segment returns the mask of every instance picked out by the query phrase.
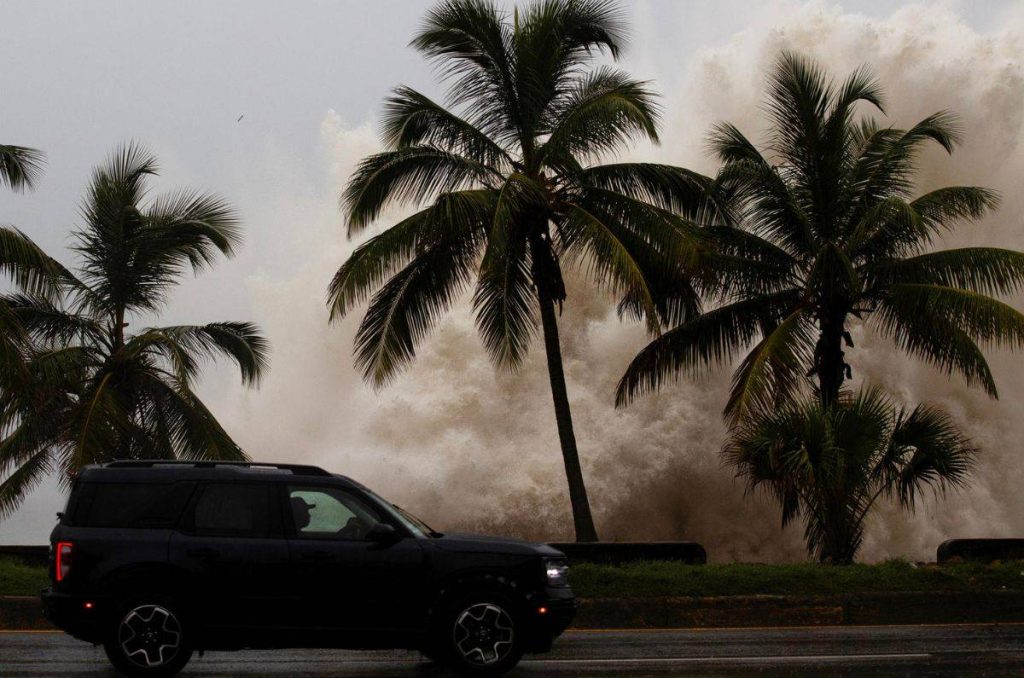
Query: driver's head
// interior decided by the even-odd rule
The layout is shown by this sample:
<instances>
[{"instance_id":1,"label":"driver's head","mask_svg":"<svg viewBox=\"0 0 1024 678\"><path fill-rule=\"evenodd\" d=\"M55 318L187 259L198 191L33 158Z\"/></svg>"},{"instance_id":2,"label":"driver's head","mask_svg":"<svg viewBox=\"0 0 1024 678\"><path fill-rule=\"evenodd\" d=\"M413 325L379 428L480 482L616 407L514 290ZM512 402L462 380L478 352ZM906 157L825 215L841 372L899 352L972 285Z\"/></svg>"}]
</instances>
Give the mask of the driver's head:
<instances>
[{"instance_id":1,"label":"driver's head","mask_svg":"<svg viewBox=\"0 0 1024 678\"><path fill-rule=\"evenodd\" d=\"M307 502L301 497L297 496L293 496L290 500L293 517L295 522L295 526L297 530L301 530L305 528L309 525L311 518L311 509L316 506Z\"/></svg>"}]
</instances>

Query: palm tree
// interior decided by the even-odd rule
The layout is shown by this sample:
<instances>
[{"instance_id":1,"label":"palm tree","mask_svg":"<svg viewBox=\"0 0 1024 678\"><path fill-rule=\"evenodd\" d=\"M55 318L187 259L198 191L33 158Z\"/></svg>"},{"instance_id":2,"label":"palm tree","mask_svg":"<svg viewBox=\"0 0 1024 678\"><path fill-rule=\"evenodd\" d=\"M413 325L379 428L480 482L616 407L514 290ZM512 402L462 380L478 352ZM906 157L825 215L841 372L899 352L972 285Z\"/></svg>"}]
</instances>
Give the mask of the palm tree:
<instances>
[{"instance_id":1,"label":"palm tree","mask_svg":"<svg viewBox=\"0 0 1024 678\"><path fill-rule=\"evenodd\" d=\"M654 339L632 362L619 384L616 401L621 405L678 374L729 361L750 347L735 373L726 412L734 421L793 399L810 376L823 406L837 401L844 383L853 376L842 346L853 347L850 326L861 321L905 351L949 373L957 372L995 397L997 387L980 347L995 345L1018 347L1024 344L1024 315L993 297L1017 292L1024 282L1024 253L984 247L930 251L932 241L962 220L977 220L998 203L996 194L984 188L961 186L939 188L914 198L914 176L921 146L932 140L951 153L959 138L955 117L940 111L906 130L883 126L871 117L856 118L855 105L863 101L882 110L881 88L863 67L836 87L817 65L788 52L780 57L771 79L767 107L772 123L765 154L760 151L731 123L716 126L711 141L723 163L717 180L719 188L733 201L733 221L706 229L719 246L721 276L717 306Z\"/></svg>"},{"instance_id":2,"label":"palm tree","mask_svg":"<svg viewBox=\"0 0 1024 678\"><path fill-rule=\"evenodd\" d=\"M473 305L481 338L495 365L511 370L520 367L540 319L577 540L591 541L597 538L581 470L563 371L556 310L566 298L562 266L579 265L589 272L597 285L618 295L621 312L644 319L653 332L664 322L687 319L697 308L697 296L683 272L695 260L697 230L672 212L687 214L701 206L710 182L690 172L656 164L598 164L636 137L657 141L657 109L648 86L609 66L591 67L600 52L618 57L625 28L613 2L593 0L540 0L511 15L485 0L448 0L431 11L412 45L433 62L450 85L445 106L407 87L399 87L387 101L383 125L384 152L363 159L342 196L350 237L358 235L389 205L414 203L422 209L359 246L337 273L328 289L332 321L373 295L356 337L356 361L367 380L381 387L413 358L418 344L476 275Z\"/></svg>"},{"instance_id":3,"label":"palm tree","mask_svg":"<svg viewBox=\"0 0 1024 678\"><path fill-rule=\"evenodd\" d=\"M41 478L56 471L64 483L83 465L123 458L204 459L245 459L245 455L192 390L203 362L222 355L238 364L244 384L256 384L266 368L268 345L251 322L234 322L141 328L130 333L133 324L160 311L177 280L190 267L195 273L214 263L218 253L230 256L239 241L239 224L228 204L215 196L185 190L146 201L148 177L158 174L155 159L135 144L117 150L93 175L82 209L85 225L73 233L80 266L75 274L47 255L21 231L0 227L0 270L11 278L14 290L4 295L0 305L9 340L0 359L0 478L0 517L10 514Z\"/></svg>"},{"instance_id":4,"label":"palm tree","mask_svg":"<svg viewBox=\"0 0 1024 678\"><path fill-rule=\"evenodd\" d=\"M53 273L42 259L31 259L39 252L29 251L22 247L24 241L14 229L0 229L0 272L18 277L21 285L39 291L39 274L49 275L51 282ZM44 156L39 150L15 145L0 144L0 182L13 190L20 191L32 188L41 173ZM6 373L21 367L23 331L4 301L0 298L0 368Z\"/></svg>"},{"instance_id":5,"label":"palm tree","mask_svg":"<svg viewBox=\"0 0 1024 678\"><path fill-rule=\"evenodd\" d=\"M13 190L32 189L42 170L42 165L44 157L40 151L22 146L0 144L0 184L5 184Z\"/></svg>"},{"instance_id":6,"label":"palm tree","mask_svg":"<svg viewBox=\"0 0 1024 678\"><path fill-rule=\"evenodd\" d=\"M781 505L783 526L802 516L808 552L823 562L851 564L862 542L866 517L879 498L895 498L903 509L913 510L917 496L926 486L943 493L948 487L961 488L974 460L975 450L947 415L929 406L919 406L910 411L898 407L877 389L865 389L854 396L845 390L834 404L824 407L819 398L804 399L770 412L759 412L744 420L732 434L724 452L752 490L762 486Z\"/></svg>"}]
</instances>

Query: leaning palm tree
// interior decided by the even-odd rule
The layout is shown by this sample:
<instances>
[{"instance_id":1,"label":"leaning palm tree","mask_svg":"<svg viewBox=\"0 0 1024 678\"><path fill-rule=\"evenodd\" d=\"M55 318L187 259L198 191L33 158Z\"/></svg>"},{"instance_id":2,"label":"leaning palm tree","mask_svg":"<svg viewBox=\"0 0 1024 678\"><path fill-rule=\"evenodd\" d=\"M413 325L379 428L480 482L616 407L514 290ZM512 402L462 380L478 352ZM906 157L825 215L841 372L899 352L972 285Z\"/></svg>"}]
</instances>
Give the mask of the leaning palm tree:
<instances>
[{"instance_id":1,"label":"leaning palm tree","mask_svg":"<svg viewBox=\"0 0 1024 678\"><path fill-rule=\"evenodd\" d=\"M709 182L695 174L662 165L597 162L637 137L656 141L657 109L649 87L608 66L591 66L600 52L618 56L625 28L613 2L594 0L540 0L511 15L487 0L449 0L432 9L412 45L434 62L450 85L445 106L407 87L398 88L387 102L383 125L384 152L366 158L358 167L342 197L350 237L358 235L390 205L417 204L421 209L358 247L334 278L328 291L332 319L337 320L373 295L356 337L356 361L368 381L382 386L413 358L418 344L476 275L473 303L478 330L493 362L506 370L519 367L540 321L577 539L587 541L597 538L581 470L562 365L557 316L566 295L562 266L580 265L620 300L620 311L644 319L653 332L664 322L688 319L697 307L697 295L685 274L699 251L697 230L677 216L700 208Z\"/></svg>"},{"instance_id":2,"label":"leaning palm tree","mask_svg":"<svg viewBox=\"0 0 1024 678\"><path fill-rule=\"evenodd\" d=\"M0 144L0 184L4 184L14 190L32 189L42 170L43 155L39 150L21 146Z\"/></svg>"},{"instance_id":3,"label":"leaning palm tree","mask_svg":"<svg viewBox=\"0 0 1024 678\"><path fill-rule=\"evenodd\" d=\"M962 486L974 461L975 449L946 414L927 405L908 410L899 407L878 390L868 388L854 395L844 390L834 404L824 407L817 398L808 398L773 411L756 413L735 428L724 451L752 491L761 487L782 507L782 526L802 517L808 551L822 562L846 564L852 563L862 542L867 516L880 498L895 499L903 510L913 510L918 496L927 487L939 492Z\"/></svg>"},{"instance_id":4,"label":"leaning palm tree","mask_svg":"<svg viewBox=\"0 0 1024 678\"><path fill-rule=\"evenodd\" d=\"M76 274L56 262L20 231L0 227L0 271L8 275L15 288L0 299L1 318L10 339L0 362L0 485L0 518L14 510L33 486L47 474L58 473L65 483L83 465L117 459L146 458L179 459L245 459L243 452L192 390L204 361L223 355L238 364L244 384L255 384L265 370L268 346L253 324L245 322L131 328L162 309L172 288L187 269L197 272L214 263L217 254L231 255L239 240L239 224L230 207L220 198L187 190L146 200L147 179L158 172L154 158L134 144L116 151L93 175L82 209L85 225L73 234L80 265Z\"/></svg>"},{"instance_id":5,"label":"leaning palm tree","mask_svg":"<svg viewBox=\"0 0 1024 678\"><path fill-rule=\"evenodd\" d=\"M857 118L854 107L861 101L882 109L880 87L863 67L836 87L815 64L789 53L781 55L771 79L767 107L772 124L764 154L730 123L716 126L711 142L724 164L718 176L718 187L733 200L733 221L706 229L718 244L722 273L717 306L659 336L632 361L618 387L618 404L660 386L666 378L731 360L747 351L734 375L726 412L735 420L794 398L810 376L823 406L835 402L852 373L843 348L853 346L850 327L861 320L903 350L996 395L996 384L981 347L1024 345L1024 315L993 297L1015 293L1024 283L1024 253L987 247L931 251L932 241L961 221L978 219L998 203L991 190L966 186L942 187L915 197L914 177L921 146L931 140L951 153L959 137L954 116L940 111L906 130L883 126L871 117Z\"/></svg>"}]
</instances>

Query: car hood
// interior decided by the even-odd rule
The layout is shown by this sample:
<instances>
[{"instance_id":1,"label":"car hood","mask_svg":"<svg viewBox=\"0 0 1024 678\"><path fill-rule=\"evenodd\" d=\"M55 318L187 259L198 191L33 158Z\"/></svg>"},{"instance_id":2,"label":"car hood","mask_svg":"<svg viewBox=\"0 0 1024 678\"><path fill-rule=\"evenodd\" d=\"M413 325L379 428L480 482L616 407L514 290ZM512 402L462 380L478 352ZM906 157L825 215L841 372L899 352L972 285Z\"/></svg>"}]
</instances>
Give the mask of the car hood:
<instances>
[{"instance_id":1,"label":"car hood","mask_svg":"<svg viewBox=\"0 0 1024 678\"><path fill-rule=\"evenodd\" d=\"M546 544L526 541L512 538L462 533L446 533L442 536L431 540L438 548L448 551L496 553L523 555L536 555L546 557L565 557L561 552Z\"/></svg>"}]
</instances>

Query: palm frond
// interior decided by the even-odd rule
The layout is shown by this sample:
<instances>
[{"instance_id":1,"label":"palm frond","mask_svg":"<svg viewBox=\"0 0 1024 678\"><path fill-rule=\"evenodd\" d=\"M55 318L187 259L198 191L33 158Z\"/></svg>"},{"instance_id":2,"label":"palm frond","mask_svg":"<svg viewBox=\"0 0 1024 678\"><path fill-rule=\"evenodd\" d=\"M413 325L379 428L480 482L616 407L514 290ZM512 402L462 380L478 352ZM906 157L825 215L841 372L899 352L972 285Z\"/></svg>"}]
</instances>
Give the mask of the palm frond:
<instances>
[{"instance_id":1,"label":"palm frond","mask_svg":"<svg viewBox=\"0 0 1024 678\"><path fill-rule=\"evenodd\" d=\"M794 398L813 354L813 342L805 309L797 308L762 339L744 359L734 375L728 401L725 408L726 417L734 422L755 412L767 411L777 404Z\"/></svg>"},{"instance_id":2,"label":"palm frond","mask_svg":"<svg viewBox=\"0 0 1024 678\"><path fill-rule=\"evenodd\" d=\"M650 163L613 163L589 167L580 171L575 179L583 186L608 190L668 211L705 223L720 218L728 209L722 197L715 193L713 180L696 172L673 166Z\"/></svg>"},{"instance_id":3,"label":"palm frond","mask_svg":"<svg viewBox=\"0 0 1024 678\"><path fill-rule=\"evenodd\" d=\"M140 386L160 416L146 418L152 424L158 424L163 428L162 435L149 435L149 440L167 445L172 458L197 461L212 460L247 461L248 457L196 395L188 389L172 388L161 380L148 375Z\"/></svg>"},{"instance_id":4,"label":"palm frond","mask_svg":"<svg viewBox=\"0 0 1024 678\"><path fill-rule=\"evenodd\" d=\"M478 281L472 302L478 332L492 361L502 369L512 371L519 367L526 355L530 342L537 330L537 305L526 238L521 225L516 218L518 210L508 206L507 189L503 191L498 201L488 233L487 246L480 266ZM506 189L516 184L510 182Z\"/></svg>"},{"instance_id":5,"label":"palm frond","mask_svg":"<svg viewBox=\"0 0 1024 678\"><path fill-rule=\"evenodd\" d=\"M913 510L917 495L926 485L943 492L947 488L958 488L963 486L976 461L977 449L963 433L948 414L932 406L919 405L909 412L900 412L886 457L900 459L898 472L890 474L891 479L885 488L895 495L903 507Z\"/></svg>"},{"instance_id":6,"label":"palm frond","mask_svg":"<svg viewBox=\"0 0 1024 678\"><path fill-rule=\"evenodd\" d=\"M900 260L878 262L874 267L877 271L876 275L886 281L898 283L922 283L963 289L976 293L990 295L1012 295L1024 288L1024 253L998 248L963 248L928 253Z\"/></svg>"},{"instance_id":7,"label":"palm frond","mask_svg":"<svg viewBox=\"0 0 1024 678\"><path fill-rule=\"evenodd\" d=\"M408 87L400 87L386 100L383 121L383 135L385 143L392 149L401 149L419 146L432 146L468 158L483 165L497 168L511 163L511 158L506 150L471 123L450 112L424 95Z\"/></svg>"},{"instance_id":8,"label":"palm frond","mask_svg":"<svg viewBox=\"0 0 1024 678\"><path fill-rule=\"evenodd\" d=\"M343 207L347 215L349 236L353 236L374 220L388 204L421 203L442 193L486 186L493 182L499 182L502 177L491 168L469 158L429 146L416 146L369 156L362 161L351 178L342 198Z\"/></svg>"},{"instance_id":9,"label":"palm frond","mask_svg":"<svg viewBox=\"0 0 1024 678\"><path fill-rule=\"evenodd\" d=\"M356 364L361 370L364 378L379 387L384 385L396 376L399 370L413 359L416 347L429 332L437 321L469 283L471 263L476 255L478 243L464 239L445 239L418 253L417 257L388 281L374 296L356 333Z\"/></svg>"},{"instance_id":10,"label":"palm frond","mask_svg":"<svg viewBox=\"0 0 1024 678\"><path fill-rule=\"evenodd\" d=\"M44 449L37 452L22 463L0 483L0 520L7 518L18 508L30 491L36 487L52 470L51 453L49 449Z\"/></svg>"},{"instance_id":11,"label":"palm frond","mask_svg":"<svg viewBox=\"0 0 1024 678\"><path fill-rule=\"evenodd\" d=\"M110 372L99 372L82 392L78 401L67 417L65 434L72 451L66 458L61 459L62 471L70 473L89 464L102 463L117 458L124 442L130 438L134 428L130 408L132 403L126 403L118 397L116 380Z\"/></svg>"},{"instance_id":12,"label":"palm frond","mask_svg":"<svg viewBox=\"0 0 1024 678\"><path fill-rule=\"evenodd\" d=\"M0 144L0 184L5 184L13 190L33 189L36 182L42 173L45 156L41 151L27 147Z\"/></svg>"},{"instance_id":13,"label":"palm frond","mask_svg":"<svg viewBox=\"0 0 1024 678\"><path fill-rule=\"evenodd\" d=\"M747 217L752 232L775 242L794 256L806 256L815 250L817 240L811 218L792 189L778 171L761 157L759 160L737 160L729 162L722 168L716 178L717 190L732 196L736 210Z\"/></svg>"},{"instance_id":14,"label":"palm frond","mask_svg":"<svg viewBox=\"0 0 1024 678\"><path fill-rule=\"evenodd\" d=\"M406 218L358 247L339 269L328 287L328 303L331 323L341 319L355 306L363 302L391 276L408 263L418 251L439 240L456 237L461 233L470 238L478 237L489 226L494 214L496 198L494 191L485 189L474 191L457 191L443 194L430 206Z\"/></svg>"},{"instance_id":15,"label":"palm frond","mask_svg":"<svg viewBox=\"0 0 1024 678\"><path fill-rule=\"evenodd\" d=\"M883 303L875 316L874 325L880 333L892 340L900 349L942 370L947 374L958 373L971 385L981 385L990 396L997 397L997 388L990 368L975 340L955 319L929 310L922 312L921 306L910 299L902 299L894 303Z\"/></svg>"},{"instance_id":16,"label":"palm frond","mask_svg":"<svg viewBox=\"0 0 1024 678\"><path fill-rule=\"evenodd\" d=\"M607 51L613 60L617 58L625 38L625 28L622 15L615 3L604 0L540 0L515 14L512 60L514 67L517 110L520 114L520 129L524 136L538 136L550 130L563 107L563 101L575 89L585 67L602 52Z\"/></svg>"},{"instance_id":17,"label":"palm frond","mask_svg":"<svg viewBox=\"0 0 1024 678\"><path fill-rule=\"evenodd\" d=\"M618 150L630 140L643 138L658 142L657 128L659 112L653 93L645 83L631 79L620 71L605 67L597 70L580 79L562 99L557 110L551 114L555 121L551 133L538 152L540 163L558 167L568 158L595 157Z\"/></svg>"},{"instance_id":18,"label":"palm frond","mask_svg":"<svg viewBox=\"0 0 1024 678\"><path fill-rule=\"evenodd\" d=\"M925 318L937 323L945 322L963 331L975 341L1016 349L1024 347L1024 315L1002 302L982 294L936 284L898 283L890 286L888 296L883 302L884 307L892 310L902 318Z\"/></svg>"},{"instance_id":19,"label":"palm frond","mask_svg":"<svg viewBox=\"0 0 1024 678\"><path fill-rule=\"evenodd\" d=\"M119 216L126 205L137 205L145 198L147 190L146 179L158 173L157 159L143 146L134 142L129 142L118 147L101 165L94 169L86 194L82 211L88 225L94 228L109 227L118 220Z\"/></svg>"},{"instance_id":20,"label":"palm frond","mask_svg":"<svg viewBox=\"0 0 1024 678\"><path fill-rule=\"evenodd\" d=\"M640 313L639 317L645 319L650 332L659 332L660 318L656 300L637 250L648 245L615 222L589 211L583 206L569 203L566 224L563 228L573 233L572 246L569 253L585 260L584 266L597 287L605 287L617 295L628 295Z\"/></svg>"},{"instance_id":21,"label":"palm frond","mask_svg":"<svg viewBox=\"0 0 1024 678\"><path fill-rule=\"evenodd\" d=\"M6 306L25 332L43 345L66 345L77 340L101 343L106 339L105 330L97 320L88 315L73 313L58 306L44 298L18 294L12 295L0 295L0 305Z\"/></svg>"},{"instance_id":22,"label":"palm frond","mask_svg":"<svg viewBox=\"0 0 1024 678\"><path fill-rule=\"evenodd\" d=\"M183 387L188 387L200 363L222 357L230 359L238 366L245 385L257 385L269 367L269 344L252 322L219 322L202 325L189 325L148 328L132 338L125 347L125 353L130 356L139 356L154 351L173 365Z\"/></svg>"},{"instance_id":23,"label":"palm frond","mask_svg":"<svg viewBox=\"0 0 1024 678\"><path fill-rule=\"evenodd\" d=\"M706 311L695 318L668 331L648 344L632 361L618 384L616 394L616 407L626 406L638 396L658 390L663 383L687 373L696 374L702 369L728 362L741 350L755 341L767 327L773 327L789 315L797 297L789 291L777 295L747 299Z\"/></svg>"},{"instance_id":24,"label":"palm frond","mask_svg":"<svg viewBox=\"0 0 1024 678\"><path fill-rule=\"evenodd\" d=\"M769 78L766 110L773 123L771 130L771 147L774 152L785 159L793 168L799 171L803 180L813 182L816 177L818 167L832 149L824 145L824 127L834 95L834 87L819 64L792 52L783 52L779 57Z\"/></svg>"},{"instance_id":25,"label":"palm frond","mask_svg":"<svg viewBox=\"0 0 1024 678\"><path fill-rule=\"evenodd\" d=\"M242 240L239 216L226 200L218 196L193 190L180 190L174 193L157 197L146 211L146 232L140 235L148 249L139 251L164 260L175 260L185 259L197 271L214 262L218 253L231 257Z\"/></svg>"},{"instance_id":26,"label":"palm frond","mask_svg":"<svg viewBox=\"0 0 1024 678\"><path fill-rule=\"evenodd\" d=\"M490 0L444 0L430 11L411 45L434 63L441 78L449 83L448 95L452 103L466 105L470 119L491 138L501 141L513 140L520 130L516 99L513 51L513 28L507 20L507 14Z\"/></svg>"},{"instance_id":27,"label":"palm frond","mask_svg":"<svg viewBox=\"0 0 1024 678\"><path fill-rule=\"evenodd\" d=\"M29 295L52 299L59 295L61 286L66 278L70 275L63 266L49 256L28 236L16 228L4 226L0 226L0 273L9 277L17 289Z\"/></svg>"},{"instance_id":28,"label":"palm frond","mask_svg":"<svg viewBox=\"0 0 1024 678\"><path fill-rule=\"evenodd\" d=\"M981 218L988 212L997 208L1000 203L999 194L992 190L980 187L955 186L937 189L921 196L911 202L911 207L919 214L929 233L939 233L943 230L950 230L953 225L960 221L975 221Z\"/></svg>"},{"instance_id":29,"label":"palm frond","mask_svg":"<svg viewBox=\"0 0 1024 678\"><path fill-rule=\"evenodd\" d=\"M856 213L870 208L872 201L889 196L906 197L913 188L913 175L921 148L927 141L935 141L951 154L960 135L957 118L948 112L939 112L925 118L908 130L889 128L877 128L863 141L850 171L850 185L859 199L854 202Z\"/></svg>"}]
</instances>

